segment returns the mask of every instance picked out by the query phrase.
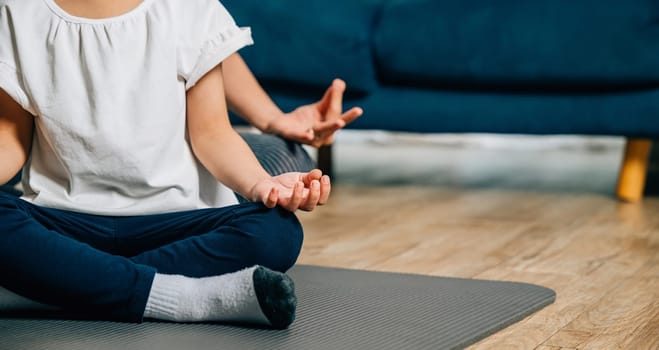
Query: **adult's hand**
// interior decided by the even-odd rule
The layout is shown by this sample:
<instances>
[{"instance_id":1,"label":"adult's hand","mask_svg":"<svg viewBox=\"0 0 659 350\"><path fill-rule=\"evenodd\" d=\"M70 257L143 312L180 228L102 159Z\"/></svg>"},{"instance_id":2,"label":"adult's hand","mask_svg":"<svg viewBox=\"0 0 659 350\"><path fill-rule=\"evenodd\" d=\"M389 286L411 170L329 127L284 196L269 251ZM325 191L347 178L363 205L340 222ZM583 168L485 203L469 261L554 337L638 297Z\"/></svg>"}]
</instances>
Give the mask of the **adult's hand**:
<instances>
[{"instance_id":1,"label":"adult's hand","mask_svg":"<svg viewBox=\"0 0 659 350\"><path fill-rule=\"evenodd\" d=\"M273 120L270 124L267 131L298 142L318 147L331 144L334 139L335 132L362 115L364 111L359 107L355 107L343 113L343 95L347 86L344 81L340 79L335 79L325 93L321 100L315 103L299 107L293 111Z\"/></svg>"},{"instance_id":2,"label":"adult's hand","mask_svg":"<svg viewBox=\"0 0 659 350\"><path fill-rule=\"evenodd\" d=\"M320 170L315 169L307 173L293 172L286 173L259 181L251 190L250 196L253 201L262 201L266 207L272 208L278 205L290 211L294 211L298 209L306 211L312 211L316 206L325 204L327 202L331 189L330 179L327 175L323 175Z\"/></svg>"}]
</instances>

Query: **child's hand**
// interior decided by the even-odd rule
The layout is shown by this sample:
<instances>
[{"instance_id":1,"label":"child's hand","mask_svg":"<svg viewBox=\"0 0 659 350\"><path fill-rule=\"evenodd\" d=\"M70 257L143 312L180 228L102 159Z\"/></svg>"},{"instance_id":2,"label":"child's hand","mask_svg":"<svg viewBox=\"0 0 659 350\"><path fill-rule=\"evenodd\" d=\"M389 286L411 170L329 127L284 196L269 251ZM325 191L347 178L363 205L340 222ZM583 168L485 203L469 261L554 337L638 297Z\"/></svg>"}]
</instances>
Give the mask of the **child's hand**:
<instances>
[{"instance_id":1,"label":"child's hand","mask_svg":"<svg viewBox=\"0 0 659 350\"><path fill-rule=\"evenodd\" d=\"M250 192L250 197L254 201L262 201L267 207L272 208L278 205L290 211L294 211L298 209L306 211L312 211L318 205L322 205L327 202L331 189L330 180L327 175L322 175L321 170L315 169L308 173L304 173L294 172L286 173L263 180L257 183Z\"/></svg>"},{"instance_id":2,"label":"child's hand","mask_svg":"<svg viewBox=\"0 0 659 350\"><path fill-rule=\"evenodd\" d=\"M318 147L331 144L333 141L335 132L354 120L363 114L362 109L356 106L343 114L343 97L346 87L345 82L339 79L335 79L332 84L327 90L321 100L315 103L299 107L293 111L273 120L269 126L267 131L298 142Z\"/></svg>"}]
</instances>

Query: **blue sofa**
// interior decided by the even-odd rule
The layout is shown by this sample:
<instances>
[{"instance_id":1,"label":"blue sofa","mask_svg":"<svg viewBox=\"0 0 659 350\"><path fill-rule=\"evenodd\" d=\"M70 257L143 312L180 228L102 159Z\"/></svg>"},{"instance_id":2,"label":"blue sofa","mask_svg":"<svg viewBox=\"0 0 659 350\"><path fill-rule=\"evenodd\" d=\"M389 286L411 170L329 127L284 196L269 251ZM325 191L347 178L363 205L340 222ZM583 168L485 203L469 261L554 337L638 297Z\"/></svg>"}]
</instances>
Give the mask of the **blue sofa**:
<instances>
[{"instance_id":1,"label":"blue sofa","mask_svg":"<svg viewBox=\"0 0 659 350\"><path fill-rule=\"evenodd\" d=\"M342 77L350 86L345 105L360 105L366 114L348 127L358 129L377 129L421 133L473 133L616 135L629 138L617 192L621 199L638 200L642 195L651 139L659 137L659 1L655 0L541 0L535 1L513 0L338 0L329 2L318 0L222 0L240 25L251 26L256 45L240 51L265 88L282 108L290 109L316 100L334 77Z\"/></svg>"}]
</instances>

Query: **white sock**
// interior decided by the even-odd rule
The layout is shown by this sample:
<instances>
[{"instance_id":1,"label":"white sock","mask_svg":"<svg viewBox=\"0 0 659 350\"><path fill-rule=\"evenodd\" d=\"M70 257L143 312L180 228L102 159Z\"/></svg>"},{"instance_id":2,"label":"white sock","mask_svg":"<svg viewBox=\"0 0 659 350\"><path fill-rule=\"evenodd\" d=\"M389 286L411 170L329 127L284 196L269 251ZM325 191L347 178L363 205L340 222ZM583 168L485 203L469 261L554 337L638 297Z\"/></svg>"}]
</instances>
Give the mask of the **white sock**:
<instances>
[{"instance_id":1,"label":"white sock","mask_svg":"<svg viewBox=\"0 0 659 350\"><path fill-rule=\"evenodd\" d=\"M290 290L285 285L282 294L281 282L276 285L272 284L273 277L291 279L283 274L258 266L254 266L243 270L219 276L199 278L194 278L178 275L156 274L144 312L144 317L180 322L211 321L223 321L269 325L273 325L268 319L261 308L254 283L256 270L259 268L258 281L265 280L269 285L259 282L261 295L269 293L262 301L266 307L271 306L276 309L268 312L283 313L290 312L290 306L282 308L280 304L286 299L279 296L285 294L295 302L291 281ZM265 299L277 298L280 300L273 302ZM286 325L275 325L279 328L288 326L292 320ZM296 305L292 305L293 313Z\"/></svg>"},{"instance_id":2,"label":"white sock","mask_svg":"<svg viewBox=\"0 0 659 350\"><path fill-rule=\"evenodd\" d=\"M4 288L0 287L0 311L32 310L53 310L57 309L56 307L40 303L24 297L14 293Z\"/></svg>"}]
</instances>

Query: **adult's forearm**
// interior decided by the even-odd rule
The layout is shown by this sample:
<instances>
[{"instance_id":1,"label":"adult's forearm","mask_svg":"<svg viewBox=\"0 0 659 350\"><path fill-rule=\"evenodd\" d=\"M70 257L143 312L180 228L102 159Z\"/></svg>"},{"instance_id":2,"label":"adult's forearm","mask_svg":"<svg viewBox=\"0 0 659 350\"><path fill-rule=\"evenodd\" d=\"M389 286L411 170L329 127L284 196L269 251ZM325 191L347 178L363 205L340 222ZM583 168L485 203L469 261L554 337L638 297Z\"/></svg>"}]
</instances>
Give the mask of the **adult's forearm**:
<instances>
[{"instance_id":1,"label":"adult's forearm","mask_svg":"<svg viewBox=\"0 0 659 350\"><path fill-rule=\"evenodd\" d=\"M266 93L240 55L236 53L227 58L223 63L223 71L225 90L228 106L230 110L237 114L262 131L268 132L269 126L272 120L282 115L282 112L279 108Z\"/></svg>"}]
</instances>

